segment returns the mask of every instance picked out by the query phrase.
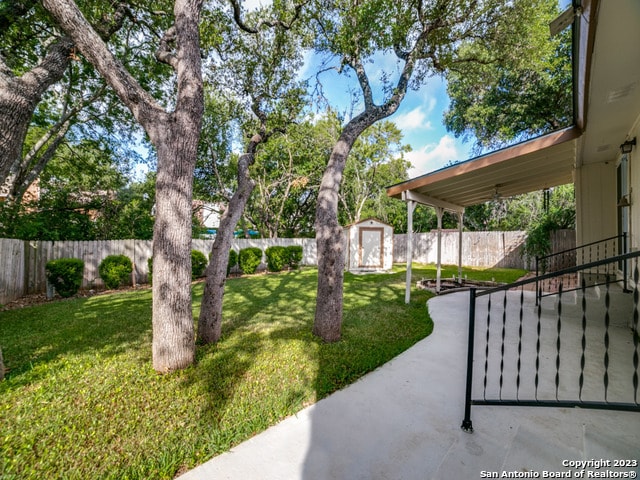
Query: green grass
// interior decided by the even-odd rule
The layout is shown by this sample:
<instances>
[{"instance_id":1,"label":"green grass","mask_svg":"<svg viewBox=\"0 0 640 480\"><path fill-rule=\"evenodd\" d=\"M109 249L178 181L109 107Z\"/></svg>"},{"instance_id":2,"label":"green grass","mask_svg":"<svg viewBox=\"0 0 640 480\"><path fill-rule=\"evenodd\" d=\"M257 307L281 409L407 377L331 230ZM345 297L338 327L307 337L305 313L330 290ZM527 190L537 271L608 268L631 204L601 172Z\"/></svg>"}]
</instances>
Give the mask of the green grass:
<instances>
[{"instance_id":1,"label":"green grass","mask_svg":"<svg viewBox=\"0 0 640 480\"><path fill-rule=\"evenodd\" d=\"M485 281L494 281L498 283L510 283L514 282L519 278L525 275L528 271L520 269L492 268L463 267L462 272L462 276L470 280ZM412 278L416 281L422 277L427 278L436 278L436 265L432 264L428 265L418 265L414 264L412 267ZM451 265L443 265L441 271L441 279L451 279L453 276L458 277L458 267ZM397 271L405 272L405 267L397 265L393 268Z\"/></svg>"},{"instance_id":2,"label":"green grass","mask_svg":"<svg viewBox=\"0 0 640 480\"><path fill-rule=\"evenodd\" d=\"M0 313L0 340L8 373L0 388L0 478L122 479L173 478L177 472L189 469L350 383L410 347L433 330L425 304L431 293L413 290L411 305L404 305L404 270L397 268L394 273L359 276L345 274L343 340L327 345L311 335L318 272L314 269L234 279L227 281L223 335L219 344L198 348L196 366L162 377L151 369L151 290L73 299ZM496 271L466 270L470 278L497 277ZM194 318L196 318L203 284L194 284ZM434 274L434 267L414 267L414 278ZM522 272L504 270L504 275L514 279Z\"/></svg>"}]
</instances>

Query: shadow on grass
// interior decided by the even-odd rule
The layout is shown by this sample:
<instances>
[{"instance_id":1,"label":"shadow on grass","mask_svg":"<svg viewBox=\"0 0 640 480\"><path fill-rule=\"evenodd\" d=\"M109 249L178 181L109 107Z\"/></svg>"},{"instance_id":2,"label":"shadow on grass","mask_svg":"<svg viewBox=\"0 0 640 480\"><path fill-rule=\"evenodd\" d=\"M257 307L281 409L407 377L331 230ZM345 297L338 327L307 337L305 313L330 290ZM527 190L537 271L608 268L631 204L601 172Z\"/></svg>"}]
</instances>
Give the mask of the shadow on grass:
<instances>
[{"instance_id":1,"label":"shadow on grass","mask_svg":"<svg viewBox=\"0 0 640 480\"><path fill-rule=\"evenodd\" d=\"M198 347L197 356L198 366L189 370L185 379L184 388L196 387L206 399L206 404L202 407L200 419L202 433L197 455L206 458L226 451L234 445L265 429L282 418L296 412L309 396L302 385L289 385L291 369L296 370L296 363L301 365L299 373L302 384L313 385L313 380L308 377L316 373L307 371L309 355L314 355L313 348L303 348L307 342L313 343L310 324L315 298L316 277L313 272L303 270L233 279L227 280L224 304L224 316L221 339L216 344ZM197 319L203 289L197 286L194 293L194 312ZM283 360L283 356L292 358L289 362Z\"/></svg>"},{"instance_id":2,"label":"shadow on grass","mask_svg":"<svg viewBox=\"0 0 640 480\"><path fill-rule=\"evenodd\" d=\"M103 437L113 435L115 440L87 453L95 459L80 467L61 460L59 472L71 476L78 472L104 473L106 478L167 478L223 452L305 406L345 386L428 334L425 308L422 300L401 319L415 327L397 329L398 311L404 311L402 275L346 276L343 341L328 345L311 335L316 300L317 272L314 268L297 271L228 280L222 338L217 344L197 348L197 365L168 376L156 376L151 369L151 290L65 301L0 314L0 340L10 368L8 386L12 389L27 386L45 376L49 377L40 394L63 402L40 420L55 414L62 425L75 428L83 434L88 428ZM50 458L64 459L72 446L56 446L59 439L70 440L61 433L48 438L55 451ZM73 386L60 392L55 385L61 378L69 383L82 382L82 390ZM196 283L193 296L196 318L203 287ZM154 443L153 450L136 448L138 440ZM69 362L75 363L73 373L57 375ZM24 465L32 464L32 453L24 451ZM16 424L15 435L22 435L21 424ZM40 397L33 397L32 405L39 405ZM87 365L95 372L85 377ZM22 444L11 444L11 448L20 449Z\"/></svg>"},{"instance_id":3,"label":"shadow on grass","mask_svg":"<svg viewBox=\"0 0 640 480\"><path fill-rule=\"evenodd\" d=\"M221 340L217 344L198 348L198 368L191 372L188 382L207 394L207 404L201 415L201 425L206 434L200 449L203 457L221 453L284 418L344 387L392 358L429 334L432 327L426 312L425 301L430 294L425 292L408 308L405 304L400 274L360 276L347 273L345 279L343 339L330 345L311 335L316 299L317 271L314 269L230 280L227 284ZM243 408L249 409L253 411L230 429L228 423ZM407 315L398 315L398 311L407 311ZM398 327L397 321L403 321L402 329ZM200 295L199 291L195 297L198 304Z\"/></svg>"},{"instance_id":4,"label":"shadow on grass","mask_svg":"<svg viewBox=\"0 0 640 480\"><path fill-rule=\"evenodd\" d=\"M72 299L0 313L0 334L6 365L9 371L6 379L14 379L28 372L32 372L40 364L52 363L70 354L79 355L89 352L98 352L104 356L113 356L130 349L141 349L150 338L151 332L151 290L145 290L136 292ZM140 353L142 360L150 359L150 354ZM37 376L30 376L29 381L37 380Z\"/></svg>"}]
</instances>

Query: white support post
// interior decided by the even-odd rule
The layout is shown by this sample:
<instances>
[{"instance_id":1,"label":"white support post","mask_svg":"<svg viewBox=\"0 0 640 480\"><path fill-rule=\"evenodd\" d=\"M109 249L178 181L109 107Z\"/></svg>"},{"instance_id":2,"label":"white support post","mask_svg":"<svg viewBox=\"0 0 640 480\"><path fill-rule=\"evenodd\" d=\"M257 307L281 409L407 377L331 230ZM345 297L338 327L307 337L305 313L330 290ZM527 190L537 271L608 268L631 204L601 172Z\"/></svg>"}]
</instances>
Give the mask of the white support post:
<instances>
[{"instance_id":1,"label":"white support post","mask_svg":"<svg viewBox=\"0 0 640 480\"><path fill-rule=\"evenodd\" d=\"M436 292L439 293L441 288L441 258L442 254L441 250L442 246L442 217L445 210L441 207L435 207L437 218L437 265L436 288Z\"/></svg>"},{"instance_id":2,"label":"white support post","mask_svg":"<svg viewBox=\"0 0 640 480\"><path fill-rule=\"evenodd\" d=\"M408 304L410 303L411 286L412 266L413 232L413 213L417 204L415 201L407 200L407 249L406 256L407 260L406 275L406 280L405 303Z\"/></svg>"},{"instance_id":3,"label":"white support post","mask_svg":"<svg viewBox=\"0 0 640 480\"><path fill-rule=\"evenodd\" d=\"M458 258L458 283L462 284L462 251L463 244L462 246L463 234L463 221L464 211L462 212L458 212L459 239Z\"/></svg>"}]
</instances>

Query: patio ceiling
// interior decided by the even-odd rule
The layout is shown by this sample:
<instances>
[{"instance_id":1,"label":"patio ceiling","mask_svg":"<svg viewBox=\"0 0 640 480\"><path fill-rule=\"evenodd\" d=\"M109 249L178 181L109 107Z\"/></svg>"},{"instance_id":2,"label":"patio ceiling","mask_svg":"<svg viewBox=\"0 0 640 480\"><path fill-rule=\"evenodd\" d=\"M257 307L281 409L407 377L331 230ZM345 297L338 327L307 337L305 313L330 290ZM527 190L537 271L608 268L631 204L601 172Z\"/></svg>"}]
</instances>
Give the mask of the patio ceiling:
<instances>
[{"instance_id":1,"label":"patio ceiling","mask_svg":"<svg viewBox=\"0 0 640 480\"><path fill-rule=\"evenodd\" d=\"M580 133L578 128L572 127L442 169L387 188L387 195L396 198L403 198L403 192L412 192L414 200L451 210L458 210L462 207L478 204L495 198L496 194L501 198L573 182L573 172L575 168L577 143Z\"/></svg>"}]
</instances>

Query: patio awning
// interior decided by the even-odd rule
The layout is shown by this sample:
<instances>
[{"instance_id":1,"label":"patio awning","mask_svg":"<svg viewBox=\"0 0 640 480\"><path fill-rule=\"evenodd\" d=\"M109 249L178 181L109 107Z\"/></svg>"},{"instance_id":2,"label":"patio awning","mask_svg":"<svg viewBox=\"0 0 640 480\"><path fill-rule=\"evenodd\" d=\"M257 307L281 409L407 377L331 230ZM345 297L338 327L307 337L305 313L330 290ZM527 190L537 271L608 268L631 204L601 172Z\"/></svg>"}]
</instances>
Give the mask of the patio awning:
<instances>
[{"instance_id":1,"label":"patio awning","mask_svg":"<svg viewBox=\"0 0 640 480\"><path fill-rule=\"evenodd\" d=\"M498 196L504 198L573 182L573 174L576 164L577 141L581 134L580 128L571 127L441 169L386 188L390 197L406 199L408 195L418 202L452 211L458 211L465 207L485 202Z\"/></svg>"},{"instance_id":2,"label":"patio awning","mask_svg":"<svg viewBox=\"0 0 640 480\"><path fill-rule=\"evenodd\" d=\"M412 221L414 206L419 203L435 207L438 221L438 250L436 284L436 291L440 292L441 280L441 228L443 211L447 210L457 214L459 226L458 265L459 282L462 278L462 229L464 208L496 198L503 198L574 182L573 176L576 166L577 143L582 131L576 127L572 127L552 133L415 178L387 188L387 194L391 197L400 198L407 203L408 224L407 229L407 265L405 303L409 303L411 286L411 270L413 243Z\"/></svg>"}]
</instances>

